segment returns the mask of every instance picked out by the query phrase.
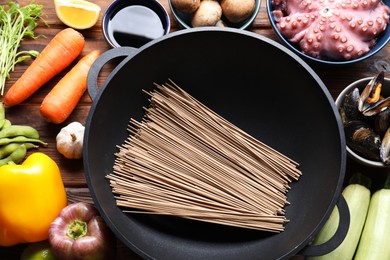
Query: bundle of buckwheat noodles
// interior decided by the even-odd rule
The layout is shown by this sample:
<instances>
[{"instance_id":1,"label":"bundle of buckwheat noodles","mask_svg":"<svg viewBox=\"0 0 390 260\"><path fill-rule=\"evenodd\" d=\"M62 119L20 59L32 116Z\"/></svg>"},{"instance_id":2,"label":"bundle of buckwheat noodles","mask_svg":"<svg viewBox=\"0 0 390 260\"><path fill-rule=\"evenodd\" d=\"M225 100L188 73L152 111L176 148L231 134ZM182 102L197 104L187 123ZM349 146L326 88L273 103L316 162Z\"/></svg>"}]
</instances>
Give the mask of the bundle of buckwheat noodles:
<instances>
[{"instance_id":1,"label":"bundle of buckwheat noodles","mask_svg":"<svg viewBox=\"0 0 390 260\"><path fill-rule=\"evenodd\" d=\"M124 143L118 146L112 173L107 175L118 206L122 207L125 212L151 214L170 215L202 221L273 232L282 232L286 221L284 207L288 202L286 196L291 182L298 179L301 175L298 164L260 141L252 137L208 108L172 82L157 86L153 91L146 92L150 97L150 104L145 110L144 118L139 122L131 118L128 126L129 136Z\"/></svg>"}]
</instances>

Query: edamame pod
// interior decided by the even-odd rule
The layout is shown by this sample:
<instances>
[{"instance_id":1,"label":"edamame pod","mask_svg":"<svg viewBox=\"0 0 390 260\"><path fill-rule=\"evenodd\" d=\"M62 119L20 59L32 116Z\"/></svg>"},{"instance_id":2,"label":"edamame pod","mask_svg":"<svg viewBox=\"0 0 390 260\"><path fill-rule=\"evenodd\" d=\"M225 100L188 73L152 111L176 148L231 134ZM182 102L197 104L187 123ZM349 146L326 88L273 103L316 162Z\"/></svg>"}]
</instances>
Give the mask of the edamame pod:
<instances>
[{"instance_id":1,"label":"edamame pod","mask_svg":"<svg viewBox=\"0 0 390 260\"><path fill-rule=\"evenodd\" d=\"M32 148L38 148L39 146L35 144L27 142L28 143L24 143L26 147L27 151L28 150Z\"/></svg>"},{"instance_id":2,"label":"edamame pod","mask_svg":"<svg viewBox=\"0 0 390 260\"><path fill-rule=\"evenodd\" d=\"M25 157L27 153L27 149L25 144L19 144L19 147L13 151L10 155L0 160L0 166L5 165L11 163L19 164Z\"/></svg>"},{"instance_id":3,"label":"edamame pod","mask_svg":"<svg viewBox=\"0 0 390 260\"><path fill-rule=\"evenodd\" d=\"M48 144L40 140L38 131L34 128L30 126L20 125L12 125L11 121L5 117L5 107L3 102L0 102L0 165L11 164L17 164L21 162L25 157L28 149L33 148L38 148L40 144L46 147Z\"/></svg>"},{"instance_id":4,"label":"edamame pod","mask_svg":"<svg viewBox=\"0 0 390 260\"><path fill-rule=\"evenodd\" d=\"M20 143L10 143L6 145L0 147L0 159L2 159L10 154L20 146Z\"/></svg>"},{"instance_id":5,"label":"edamame pod","mask_svg":"<svg viewBox=\"0 0 390 260\"><path fill-rule=\"evenodd\" d=\"M17 137L4 138L0 138L0 146L2 145L6 145L10 143L28 143L28 142L32 143L36 143L40 144L44 146L47 146L48 144L39 139L31 138L29 138L25 136L15 136Z\"/></svg>"},{"instance_id":6,"label":"edamame pod","mask_svg":"<svg viewBox=\"0 0 390 260\"><path fill-rule=\"evenodd\" d=\"M7 119L5 119L3 125L1 129L12 125L11 121Z\"/></svg>"},{"instance_id":7,"label":"edamame pod","mask_svg":"<svg viewBox=\"0 0 390 260\"><path fill-rule=\"evenodd\" d=\"M24 125L12 125L1 129L0 132L0 138L14 137L17 136L24 136L30 138L39 139L39 135L38 131L34 128L30 126Z\"/></svg>"},{"instance_id":8,"label":"edamame pod","mask_svg":"<svg viewBox=\"0 0 390 260\"><path fill-rule=\"evenodd\" d=\"M0 159L2 159L4 158L10 154L19 147L21 143L9 143L9 144L1 146L0 147ZM25 143L26 148L27 150L33 148L38 148L39 146L32 143Z\"/></svg>"}]
</instances>

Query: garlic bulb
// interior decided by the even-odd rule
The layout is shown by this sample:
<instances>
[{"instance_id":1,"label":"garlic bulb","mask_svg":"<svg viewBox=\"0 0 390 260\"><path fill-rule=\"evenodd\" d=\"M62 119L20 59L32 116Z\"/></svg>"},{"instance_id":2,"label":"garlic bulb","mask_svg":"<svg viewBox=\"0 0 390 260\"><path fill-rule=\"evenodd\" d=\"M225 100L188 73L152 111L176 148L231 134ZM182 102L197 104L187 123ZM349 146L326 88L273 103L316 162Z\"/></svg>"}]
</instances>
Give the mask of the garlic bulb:
<instances>
[{"instance_id":1,"label":"garlic bulb","mask_svg":"<svg viewBox=\"0 0 390 260\"><path fill-rule=\"evenodd\" d=\"M77 122L73 122L68 125L62 128L60 132L56 135L56 142L57 150L68 159L78 159L82 158L83 152L83 143L84 133L85 127L81 123Z\"/></svg>"}]
</instances>

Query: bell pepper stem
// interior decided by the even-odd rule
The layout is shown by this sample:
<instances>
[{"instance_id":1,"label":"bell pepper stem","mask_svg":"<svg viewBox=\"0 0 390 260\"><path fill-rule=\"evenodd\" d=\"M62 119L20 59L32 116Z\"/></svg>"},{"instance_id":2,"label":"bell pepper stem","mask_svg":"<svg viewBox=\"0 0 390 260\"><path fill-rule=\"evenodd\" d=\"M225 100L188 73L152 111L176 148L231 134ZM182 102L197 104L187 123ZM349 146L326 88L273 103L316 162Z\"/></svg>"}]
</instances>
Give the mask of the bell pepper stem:
<instances>
[{"instance_id":1,"label":"bell pepper stem","mask_svg":"<svg viewBox=\"0 0 390 260\"><path fill-rule=\"evenodd\" d=\"M83 221L79 220L75 220L68 225L66 234L67 234L68 237L74 240L76 240L80 238L85 236L87 233L87 223Z\"/></svg>"}]
</instances>

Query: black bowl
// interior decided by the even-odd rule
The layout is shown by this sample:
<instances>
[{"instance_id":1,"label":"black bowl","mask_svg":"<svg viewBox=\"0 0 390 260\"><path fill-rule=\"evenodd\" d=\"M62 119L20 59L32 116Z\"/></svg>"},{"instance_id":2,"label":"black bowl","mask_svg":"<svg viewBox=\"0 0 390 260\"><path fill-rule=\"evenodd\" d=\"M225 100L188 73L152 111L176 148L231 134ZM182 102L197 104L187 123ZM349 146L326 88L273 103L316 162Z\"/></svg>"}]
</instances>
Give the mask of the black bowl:
<instances>
[{"instance_id":1,"label":"black bowl","mask_svg":"<svg viewBox=\"0 0 390 260\"><path fill-rule=\"evenodd\" d=\"M346 87L338 96L335 102L337 107L340 108L344 100L345 96L352 92L356 88L358 87L360 94L373 77L366 77L353 82ZM365 157L361 154L359 154L352 149L346 145L347 155L358 163L369 167L380 168L389 168L390 166L383 163L383 162L370 159ZM390 96L390 78L384 78L384 82L381 93L385 97Z\"/></svg>"},{"instance_id":2,"label":"black bowl","mask_svg":"<svg viewBox=\"0 0 390 260\"><path fill-rule=\"evenodd\" d=\"M255 0L255 9L251 16L245 20L239 23L231 23L224 17L222 17L222 19L227 26L229 27L241 29L245 29L250 26L255 19L260 9L261 4L261 0ZM169 6L174 17L179 24L185 29L192 28L191 21L191 14L181 12L172 6L171 0L169 0Z\"/></svg>"},{"instance_id":3,"label":"black bowl","mask_svg":"<svg viewBox=\"0 0 390 260\"><path fill-rule=\"evenodd\" d=\"M170 29L170 19L168 14L163 5L157 0L114 0L108 7L103 15L102 26L103 35L108 43L113 47L122 47L127 46L139 48L144 44L150 41L169 33Z\"/></svg>"},{"instance_id":4,"label":"black bowl","mask_svg":"<svg viewBox=\"0 0 390 260\"><path fill-rule=\"evenodd\" d=\"M277 22L273 14L274 8L272 2L275 0L266 0L267 2L266 9L267 7L267 14L271 25L274 31L277 35L280 40L291 50L300 56L308 61L313 61L319 63L330 65L346 65L355 63L366 59L371 57L380 51L389 42L390 38L390 33L389 24L386 28L385 31L380 34L377 38L376 43L371 49L370 51L356 59L335 61L331 60L319 59L312 56L306 54L301 51L299 45L291 42L284 37L279 31L277 27ZM390 4L390 0L383 0L384 3L389 6Z\"/></svg>"}]
</instances>

